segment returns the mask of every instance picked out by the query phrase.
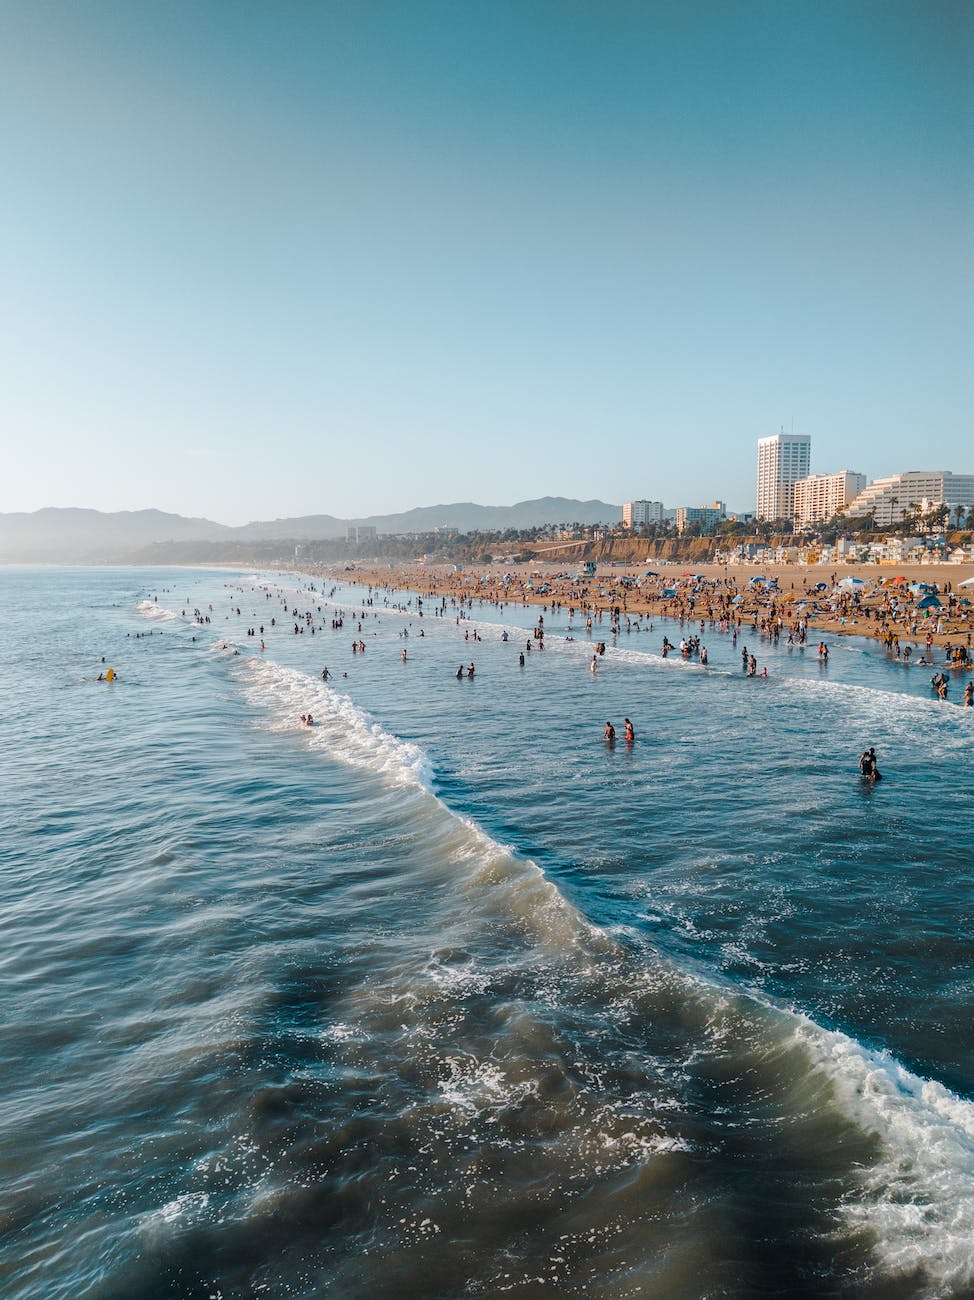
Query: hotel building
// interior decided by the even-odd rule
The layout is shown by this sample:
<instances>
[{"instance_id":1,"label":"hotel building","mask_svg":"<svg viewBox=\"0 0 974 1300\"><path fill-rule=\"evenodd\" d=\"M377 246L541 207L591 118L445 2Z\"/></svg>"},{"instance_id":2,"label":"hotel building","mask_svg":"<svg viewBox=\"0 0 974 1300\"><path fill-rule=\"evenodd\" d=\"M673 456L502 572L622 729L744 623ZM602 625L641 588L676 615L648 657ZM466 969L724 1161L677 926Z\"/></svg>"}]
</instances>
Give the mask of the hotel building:
<instances>
[{"instance_id":1,"label":"hotel building","mask_svg":"<svg viewBox=\"0 0 974 1300\"><path fill-rule=\"evenodd\" d=\"M757 492L755 514L758 519L788 519L792 517L794 505L793 492L795 482L808 476L810 465L810 435L786 435L782 433L758 440Z\"/></svg>"},{"instance_id":2,"label":"hotel building","mask_svg":"<svg viewBox=\"0 0 974 1300\"><path fill-rule=\"evenodd\" d=\"M793 520L800 525L806 525L829 519L845 511L849 504L866 487L866 476L860 473L846 470L833 474L808 476L795 482L793 486Z\"/></svg>"},{"instance_id":3,"label":"hotel building","mask_svg":"<svg viewBox=\"0 0 974 1300\"><path fill-rule=\"evenodd\" d=\"M913 471L893 475L873 481L850 502L845 513L852 517L861 517L873 512L875 523L879 526L898 523L918 506L928 510L939 505L974 507L974 475L927 471Z\"/></svg>"},{"instance_id":4,"label":"hotel building","mask_svg":"<svg viewBox=\"0 0 974 1300\"><path fill-rule=\"evenodd\" d=\"M719 522L726 518L726 508L725 503L716 500L704 507L678 507L676 511L676 525L678 533L683 534L688 526L700 525L702 534L710 534Z\"/></svg>"},{"instance_id":5,"label":"hotel building","mask_svg":"<svg viewBox=\"0 0 974 1300\"><path fill-rule=\"evenodd\" d=\"M664 517L664 507L662 501L634 500L623 503L622 510L622 526L629 529L639 528L646 524L661 523Z\"/></svg>"}]
</instances>

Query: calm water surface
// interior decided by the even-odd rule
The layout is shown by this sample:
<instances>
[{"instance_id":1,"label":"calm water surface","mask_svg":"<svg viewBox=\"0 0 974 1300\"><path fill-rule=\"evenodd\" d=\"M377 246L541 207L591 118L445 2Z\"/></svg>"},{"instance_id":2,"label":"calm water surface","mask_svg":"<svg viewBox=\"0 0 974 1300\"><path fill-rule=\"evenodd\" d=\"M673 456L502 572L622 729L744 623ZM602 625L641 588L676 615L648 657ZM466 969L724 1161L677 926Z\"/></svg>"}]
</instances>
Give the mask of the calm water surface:
<instances>
[{"instance_id":1,"label":"calm water surface","mask_svg":"<svg viewBox=\"0 0 974 1300\"><path fill-rule=\"evenodd\" d=\"M974 1294L974 857L974 712L931 698L928 670L891 663L874 643L836 640L827 667L813 653L705 628L709 668L658 654L667 623L620 635L591 674L592 641L560 611L545 610L546 648L517 665L539 609L418 605L415 598L286 576L198 570L0 569L0 895L4 1051L0 1060L0 1292L11 1297L495 1296L965 1296ZM875 744L885 780L864 786L855 763L865 745ZM635 745L602 743L604 722L636 724ZM770 676L747 680L739 669L744 641Z\"/></svg>"}]
</instances>

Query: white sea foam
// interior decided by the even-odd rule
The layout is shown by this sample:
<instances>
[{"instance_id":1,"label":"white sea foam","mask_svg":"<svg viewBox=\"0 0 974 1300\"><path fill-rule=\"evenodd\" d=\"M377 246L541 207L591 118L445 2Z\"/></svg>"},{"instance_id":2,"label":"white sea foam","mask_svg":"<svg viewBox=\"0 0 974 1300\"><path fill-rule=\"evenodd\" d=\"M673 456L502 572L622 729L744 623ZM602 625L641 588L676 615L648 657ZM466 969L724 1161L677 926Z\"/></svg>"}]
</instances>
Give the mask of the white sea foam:
<instances>
[{"instance_id":1,"label":"white sea foam","mask_svg":"<svg viewBox=\"0 0 974 1300\"><path fill-rule=\"evenodd\" d=\"M847 1203L843 1210L850 1221L870 1227L876 1234L876 1251L885 1268L902 1275L921 1268L931 1280L930 1297L962 1292L974 1284L974 1105L936 1082L915 1076L887 1054L869 1050L844 1033L826 1030L805 1017L799 1017L794 1033L810 1055L814 1068L825 1072L831 1080L838 1104L863 1130L880 1138L882 1157L863 1172L864 1197Z\"/></svg>"},{"instance_id":2,"label":"white sea foam","mask_svg":"<svg viewBox=\"0 0 974 1300\"><path fill-rule=\"evenodd\" d=\"M142 616L160 621L177 621L182 617L180 613L165 608L150 600L146 599L137 603L136 609Z\"/></svg>"},{"instance_id":3,"label":"white sea foam","mask_svg":"<svg viewBox=\"0 0 974 1300\"><path fill-rule=\"evenodd\" d=\"M433 776L428 757L420 747L390 734L345 695L303 672L266 660L248 656L240 660L248 702L270 713L272 729L280 731L300 731L312 748L321 748L350 765L374 771L398 783L431 790ZM308 729L300 721L301 713L313 715L314 725Z\"/></svg>"}]
</instances>

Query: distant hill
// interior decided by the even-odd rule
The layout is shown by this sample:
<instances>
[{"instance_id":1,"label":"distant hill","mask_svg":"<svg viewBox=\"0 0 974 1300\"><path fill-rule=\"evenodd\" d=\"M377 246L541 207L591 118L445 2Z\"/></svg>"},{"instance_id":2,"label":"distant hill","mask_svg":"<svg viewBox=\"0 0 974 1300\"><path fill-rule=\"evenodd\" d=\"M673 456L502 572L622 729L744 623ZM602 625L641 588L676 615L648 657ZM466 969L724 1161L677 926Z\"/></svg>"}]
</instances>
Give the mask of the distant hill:
<instances>
[{"instance_id":1,"label":"distant hill","mask_svg":"<svg viewBox=\"0 0 974 1300\"><path fill-rule=\"evenodd\" d=\"M136 551L169 543L214 542L305 541L344 538L348 525L374 526L380 535L430 531L440 528L455 528L462 532L529 528L561 523L591 524L619 521L620 507L600 501L546 497L509 506L484 506L469 502L421 507L397 514L347 519L318 515L254 522L235 528L207 520L152 510L106 513L82 508L46 508L30 513L0 513L0 562L110 563L126 558Z\"/></svg>"},{"instance_id":2,"label":"distant hill","mask_svg":"<svg viewBox=\"0 0 974 1300\"><path fill-rule=\"evenodd\" d=\"M0 562L64 562L91 563L106 562L132 548L160 541L213 540L231 536L233 530L205 519L188 518L151 509L139 511L107 513L82 508L46 508L30 513L0 513Z\"/></svg>"}]
</instances>

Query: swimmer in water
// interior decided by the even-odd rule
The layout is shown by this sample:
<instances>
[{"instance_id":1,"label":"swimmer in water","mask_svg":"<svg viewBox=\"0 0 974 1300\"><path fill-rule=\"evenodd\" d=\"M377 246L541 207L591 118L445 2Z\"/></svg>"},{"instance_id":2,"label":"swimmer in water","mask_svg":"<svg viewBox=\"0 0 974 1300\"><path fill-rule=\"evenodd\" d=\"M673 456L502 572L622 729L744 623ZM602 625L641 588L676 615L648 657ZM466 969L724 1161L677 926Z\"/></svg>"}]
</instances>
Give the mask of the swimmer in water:
<instances>
[{"instance_id":1,"label":"swimmer in water","mask_svg":"<svg viewBox=\"0 0 974 1300\"><path fill-rule=\"evenodd\" d=\"M605 725L604 736L604 740L608 743L613 743L615 740L615 728L608 720Z\"/></svg>"}]
</instances>

